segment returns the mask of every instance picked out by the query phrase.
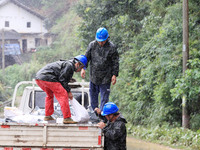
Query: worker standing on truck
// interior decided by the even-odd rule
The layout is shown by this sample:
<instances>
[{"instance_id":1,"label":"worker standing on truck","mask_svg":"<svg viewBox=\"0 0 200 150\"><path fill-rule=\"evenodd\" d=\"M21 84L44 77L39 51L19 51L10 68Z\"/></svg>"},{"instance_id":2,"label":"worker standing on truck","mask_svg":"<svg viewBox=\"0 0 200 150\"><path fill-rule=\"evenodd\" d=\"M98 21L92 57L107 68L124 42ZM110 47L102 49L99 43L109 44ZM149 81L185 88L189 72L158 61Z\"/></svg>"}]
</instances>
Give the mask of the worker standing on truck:
<instances>
[{"instance_id":1,"label":"worker standing on truck","mask_svg":"<svg viewBox=\"0 0 200 150\"><path fill-rule=\"evenodd\" d=\"M126 128L125 124L127 123L126 119L117 111L119 110L116 104L112 102L109 102L105 104L102 112L101 113L102 116L105 116L108 121L106 125L104 122L102 122L98 123L98 127L102 129L102 133L103 132L105 137L104 144L104 150L126 150L126 137L127 135Z\"/></svg>"},{"instance_id":2,"label":"worker standing on truck","mask_svg":"<svg viewBox=\"0 0 200 150\"><path fill-rule=\"evenodd\" d=\"M98 97L100 92L101 100L100 109L103 110L103 106L109 101L110 87L112 81L113 86L116 82L116 79L118 75L119 69L119 55L116 46L108 39L109 35L107 29L102 27L97 30L96 35L96 40L92 41L88 46L85 56L86 56L89 64L90 61L90 89L91 105L94 111L94 109L99 106ZM82 78L85 78L85 71L84 67L81 71L81 74Z\"/></svg>"},{"instance_id":3,"label":"worker standing on truck","mask_svg":"<svg viewBox=\"0 0 200 150\"><path fill-rule=\"evenodd\" d=\"M51 116L54 112L54 108L53 104L54 100L54 94L57 99L61 107L61 110L63 114L63 123L69 124L70 123L78 123L71 119L71 115L68 98L72 100L73 96L70 90L71 90L68 84L72 78L74 72L80 72L82 68L86 67L87 63L87 57L83 55L78 55L80 56L77 56L72 60L67 61L63 60L58 61L48 64L37 72L36 77L36 82L41 89L46 92L47 95L45 99L45 116L44 120L46 121L50 120L54 120L52 116Z\"/></svg>"}]
</instances>

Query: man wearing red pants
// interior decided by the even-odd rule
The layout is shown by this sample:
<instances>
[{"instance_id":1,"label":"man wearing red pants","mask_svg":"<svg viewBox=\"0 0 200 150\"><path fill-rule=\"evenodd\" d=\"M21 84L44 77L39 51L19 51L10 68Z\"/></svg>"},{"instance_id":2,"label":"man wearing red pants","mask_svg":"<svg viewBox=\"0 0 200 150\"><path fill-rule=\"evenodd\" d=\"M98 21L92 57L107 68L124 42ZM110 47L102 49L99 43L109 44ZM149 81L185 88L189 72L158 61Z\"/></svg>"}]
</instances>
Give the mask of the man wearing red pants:
<instances>
[{"instance_id":1,"label":"man wearing red pants","mask_svg":"<svg viewBox=\"0 0 200 150\"><path fill-rule=\"evenodd\" d=\"M87 64L87 58L83 55L78 55L80 56L76 56L73 60L65 61L62 60L58 61L48 64L37 72L36 77L36 82L41 89L46 92L47 95L45 99L45 116L44 120L46 121L50 120L54 120L52 116L51 116L54 112L53 100L55 95L61 107L61 110L63 114L63 123L67 124L72 123L77 123L71 119L71 115L68 98L69 99L73 99L73 96L70 90L71 90L68 84L72 78L74 72L80 72L82 68L85 68Z\"/></svg>"}]
</instances>

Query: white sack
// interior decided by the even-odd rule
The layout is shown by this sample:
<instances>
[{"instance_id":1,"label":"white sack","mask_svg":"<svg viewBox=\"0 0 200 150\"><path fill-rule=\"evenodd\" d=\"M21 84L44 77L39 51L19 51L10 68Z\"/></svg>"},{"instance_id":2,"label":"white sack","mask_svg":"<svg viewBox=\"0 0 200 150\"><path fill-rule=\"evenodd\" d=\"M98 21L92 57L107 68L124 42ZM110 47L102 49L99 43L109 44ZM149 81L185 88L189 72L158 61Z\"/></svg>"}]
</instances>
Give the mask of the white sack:
<instances>
[{"instance_id":1,"label":"white sack","mask_svg":"<svg viewBox=\"0 0 200 150\"><path fill-rule=\"evenodd\" d=\"M4 107L4 114L5 118L8 118L15 122L20 123L37 123L41 122L44 123L47 122L43 120L44 118L44 116L35 115L27 114L24 115L22 111L15 107Z\"/></svg>"},{"instance_id":2,"label":"white sack","mask_svg":"<svg viewBox=\"0 0 200 150\"><path fill-rule=\"evenodd\" d=\"M23 112L17 108L15 107L4 107L4 114L5 118L11 118L16 116L23 115Z\"/></svg>"},{"instance_id":3,"label":"white sack","mask_svg":"<svg viewBox=\"0 0 200 150\"><path fill-rule=\"evenodd\" d=\"M69 104L71 105L70 108L71 113L71 117L74 121L79 122L87 122L90 118L88 113L86 109L80 104L79 103L76 99L73 98L73 100L69 100Z\"/></svg>"},{"instance_id":4,"label":"white sack","mask_svg":"<svg viewBox=\"0 0 200 150\"><path fill-rule=\"evenodd\" d=\"M44 118L44 116L39 116L27 114L23 115L16 116L11 118L13 122L14 121L18 123L45 123L47 122L43 120Z\"/></svg>"}]
</instances>

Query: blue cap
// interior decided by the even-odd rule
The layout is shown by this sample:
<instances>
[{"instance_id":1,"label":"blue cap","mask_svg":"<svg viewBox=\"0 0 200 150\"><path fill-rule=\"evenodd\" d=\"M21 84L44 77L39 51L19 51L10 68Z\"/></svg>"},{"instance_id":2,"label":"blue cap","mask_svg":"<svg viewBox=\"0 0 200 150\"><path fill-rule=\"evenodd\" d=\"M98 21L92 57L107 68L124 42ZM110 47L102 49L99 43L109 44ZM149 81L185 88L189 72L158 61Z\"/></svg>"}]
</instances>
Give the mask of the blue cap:
<instances>
[{"instance_id":1,"label":"blue cap","mask_svg":"<svg viewBox=\"0 0 200 150\"><path fill-rule=\"evenodd\" d=\"M96 33L96 40L100 42L102 42L106 40L107 40L107 39L109 36L107 29L102 27L103 28L99 28Z\"/></svg>"},{"instance_id":2,"label":"blue cap","mask_svg":"<svg viewBox=\"0 0 200 150\"><path fill-rule=\"evenodd\" d=\"M103 111L101 113L102 116L104 116L112 114L118 112L119 109L118 108L116 104L112 102L109 102L105 104L103 108Z\"/></svg>"},{"instance_id":3,"label":"blue cap","mask_svg":"<svg viewBox=\"0 0 200 150\"><path fill-rule=\"evenodd\" d=\"M84 55L79 55L74 58L75 59L79 61L84 65L84 69L86 69L87 63L87 57Z\"/></svg>"}]
</instances>

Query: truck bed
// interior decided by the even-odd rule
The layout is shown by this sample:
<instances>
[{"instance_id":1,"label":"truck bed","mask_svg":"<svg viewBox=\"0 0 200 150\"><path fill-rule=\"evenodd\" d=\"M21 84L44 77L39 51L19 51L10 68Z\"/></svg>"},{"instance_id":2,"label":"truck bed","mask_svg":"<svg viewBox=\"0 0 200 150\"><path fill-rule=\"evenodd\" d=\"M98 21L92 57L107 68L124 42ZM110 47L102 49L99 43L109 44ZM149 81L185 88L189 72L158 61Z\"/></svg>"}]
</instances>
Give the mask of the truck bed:
<instances>
[{"instance_id":1,"label":"truck bed","mask_svg":"<svg viewBox=\"0 0 200 150\"><path fill-rule=\"evenodd\" d=\"M17 147L48 148L68 148L72 149L77 148L86 148L91 149L98 150L102 149L103 145L103 139L101 131L97 126L96 124L29 124L7 123L0 123L0 150L2 146L3 147Z\"/></svg>"},{"instance_id":2,"label":"truck bed","mask_svg":"<svg viewBox=\"0 0 200 150\"><path fill-rule=\"evenodd\" d=\"M33 124L34 123L26 123L2 122L0 125L0 150L103 150L104 138L100 128L98 128L96 124L86 123L88 124L68 124L45 122ZM12 103L12 107L16 107L15 106L16 97L19 86L26 84L32 84L32 86L28 86L24 87L24 90L20 100L20 104L17 108L24 114L31 114L35 110L36 106L40 109L44 109L45 105L45 96L46 98L45 92L41 88L37 87L35 81L23 81L18 83L15 88L13 95ZM79 103L86 107L89 103L90 105L89 88L85 87L90 83L86 83L71 83L72 86L80 85L77 87L72 87L71 90L74 96L75 97L80 100ZM56 103L56 101L53 102Z\"/></svg>"}]
</instances>

